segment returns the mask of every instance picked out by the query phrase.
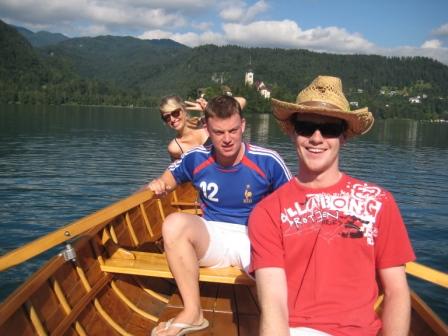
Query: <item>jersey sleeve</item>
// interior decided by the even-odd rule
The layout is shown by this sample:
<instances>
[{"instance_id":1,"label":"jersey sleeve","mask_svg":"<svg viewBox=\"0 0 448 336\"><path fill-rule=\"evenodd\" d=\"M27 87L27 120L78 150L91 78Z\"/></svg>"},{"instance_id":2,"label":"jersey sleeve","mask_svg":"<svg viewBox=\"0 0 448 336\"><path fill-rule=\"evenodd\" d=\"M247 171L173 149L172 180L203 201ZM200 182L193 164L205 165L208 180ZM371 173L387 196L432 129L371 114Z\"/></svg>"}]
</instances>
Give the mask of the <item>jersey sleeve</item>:
<instances>
[{"instance_id":1,"label":"jersey sleeve","mask_svg":"<svg viewBox=\"0 0 448 336\"><path fill-rule=\"evenodd\" d=\"M272 216L272 214L277 214L279 219L279 212L272 205L276 203L271 201L271 196L258 204L250 214L248 226L248 232L251 243L251 263L248 271L251 273L258 269L268 267L279 267L284 268L284 252L281 226L280 222L275 220ZM269 209L264 206L269 204Z\"/></svg>"},{"instance_id":2,"label":"jersey sleeve","mask_svg":"<svg viewBox=\"0 0 448 336\"><path fill-rule=\"evenodd\" d=\"M279 154L275 153L272 160L273 162L271 166L271 180L272 190L276 190L277 189L292 178L292 176L288 168L283 160L280 156Z\"/></svg>"},{"instance_id":3,"label":"jersey sleeve","mask_svg":"<svg viewBox=\"0 0 448 336\"><path fill-rule=\"evenodd\" d=\"M175 179L177 184L180 184L185 182L192 181L194 166L194 156L190 154L192 153L182 154L181 158L175 161L169 165L168 169L172 174Z\"/></svg>"},{"instance_id":4,"label":"jersey sleeve","mask_svg":"<svg viewBox=\"0 0 448 336\"><path fill-rule=\"evenodd\" d=\"M410 261L415 260L415 256L407 231L397 204L391 193L386 192L385 200L379 216L377 230L378 228L377 238L375 244L375 251L376 267L380 269L402 265Z\"/></svg>"}]
</instances>

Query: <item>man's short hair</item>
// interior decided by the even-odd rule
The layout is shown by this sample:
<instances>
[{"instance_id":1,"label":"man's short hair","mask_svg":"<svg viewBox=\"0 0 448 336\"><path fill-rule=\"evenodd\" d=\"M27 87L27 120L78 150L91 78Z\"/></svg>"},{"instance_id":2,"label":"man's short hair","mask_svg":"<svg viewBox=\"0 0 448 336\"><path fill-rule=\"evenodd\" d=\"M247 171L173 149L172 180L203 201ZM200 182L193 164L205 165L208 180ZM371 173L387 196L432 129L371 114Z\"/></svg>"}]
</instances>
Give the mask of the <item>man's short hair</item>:
<instances>
[{"instance_id":1,"label":"man's short hair","mask_svg":"<svg viewBox=\"0 0 448 336\"><path fill-rule=\"evenodd\" d=\"M230 117L235 114L237 114L242 118L242 112L241 107L239 103L236 99L231 96L225 95L222 95L215 97L209 101L206 107L204 112L206 122L210 118L216 117L220 119L226 119Z\"/></svg>"}]
</instances>

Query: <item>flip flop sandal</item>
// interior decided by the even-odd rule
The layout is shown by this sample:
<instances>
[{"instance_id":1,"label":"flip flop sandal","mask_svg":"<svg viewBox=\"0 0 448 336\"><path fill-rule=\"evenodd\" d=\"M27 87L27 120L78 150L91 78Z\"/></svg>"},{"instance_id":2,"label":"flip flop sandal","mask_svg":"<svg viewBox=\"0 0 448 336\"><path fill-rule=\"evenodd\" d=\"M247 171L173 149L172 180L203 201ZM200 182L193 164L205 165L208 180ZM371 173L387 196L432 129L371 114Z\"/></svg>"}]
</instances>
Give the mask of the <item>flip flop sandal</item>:
<instances>
[{"instance_id":1,"label":"flip flop sandal","mask_svg":"<svg viewBox=\"0 0 448 336\"><path fill-rule=\"evenodd\" d=\"M165 326L162 330L167 330L172 327L180 329L178 333L174 336L181 336L189 334L198 331L202 330L208 327L209 323L207 319L203 319L202 323L198 325L189 324L185 323L177 322L173 322L174 318L171 319L167 321ZM156 336L156 330L157 326L151 331L151 336Z\"/></svg>"}]
</instances>

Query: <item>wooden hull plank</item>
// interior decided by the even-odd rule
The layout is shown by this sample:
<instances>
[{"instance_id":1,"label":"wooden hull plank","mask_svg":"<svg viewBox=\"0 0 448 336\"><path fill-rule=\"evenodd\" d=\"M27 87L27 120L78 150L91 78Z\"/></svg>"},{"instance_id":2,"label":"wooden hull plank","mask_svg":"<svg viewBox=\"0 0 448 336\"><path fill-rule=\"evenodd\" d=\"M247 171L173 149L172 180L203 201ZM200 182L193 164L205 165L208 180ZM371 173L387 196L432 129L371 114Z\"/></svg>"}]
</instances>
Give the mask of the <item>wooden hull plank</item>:
<instances>
[{"instance_id":1,"label":"wooden hull plank","mask_svg":"<svg viewBox=\"0 0 448 336\"><path fill-rule=\"evenodd\" d=\"M143 310L146 313L151 315L158 316L165 306L166 302L162 301L155 297L142 290L142 289L137 282L135 282L133 278L129 276L121 276L114 280L114 283L121 292L130 301L139 309Z\"/></svg>"},{"instance_id":2,"label":"wooden hull plank","mask_svg":"<svg viewBox=\"0 0 448 336\"><path fill-rule=\"evenodd\" d=\"M92 301L96 298L97 294L101 292L103 288L107 286L111 278L110 276L104 276L100 281L96 282L89 292L85 293L85 295L81 297L79 301L73 306L69 314L59 323L58 328L54 332L55 335L63 335L70 327L74 322L78 320L79 316L83 313L87 306L91 305Z\"/></svg>"},{"instance_id":3,"label":"wooden hull plank","mask_svg":"<svg viewBox=\"0 0 448 336\"><path fill-rule=\"evenodd\" d=\"M411 302L412 306L411 325L411 331L416 335L426 335L430 336L433 335L441 335L448 336L448 327L431 309L415 292L411 291Z\"/></svg>"},{"instance_id":4,"label":"wooden hull plank","mask_svg":"<svg viewBox=\"0 0 448 336\"><path fill-rule=\"evenodd\" d=\"M0 335L35 335L35 331L30 321L26 315L23 309L19 309L12 314L9 319L4 322L4 323L0 325Z\"/></svg>"},{"instance_id":5,"label":"wooden hull plank","mask_svg":"<svg viewBox=\"0 0 448 336\"><path fill-rule=\"evenodd\" d=\"M116 330L109 325L101 316L96 309L92 303L86 306L82 313L79 317L80 322L89 336L101 336L108 335L117 336L120 334Z\"/></svg>"}]
</instances>

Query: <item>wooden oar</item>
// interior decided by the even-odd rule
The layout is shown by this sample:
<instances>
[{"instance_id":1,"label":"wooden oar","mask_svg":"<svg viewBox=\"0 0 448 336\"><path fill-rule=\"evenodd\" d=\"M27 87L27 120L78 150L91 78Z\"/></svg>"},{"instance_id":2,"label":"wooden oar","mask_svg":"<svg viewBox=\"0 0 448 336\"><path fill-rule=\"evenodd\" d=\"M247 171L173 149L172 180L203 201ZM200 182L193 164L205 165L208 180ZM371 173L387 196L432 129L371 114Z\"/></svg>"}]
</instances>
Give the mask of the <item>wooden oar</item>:
<instances>
[{"instance_id":1,"label":"wooden oar","mask_svg":"<svg viewBox=\"0 0 448 336\"><path fill-rule=\"evenodd\" d=\"M102 228L109 220L122 213L129 210L150 199L154 196L153 192L149 190L144 190L101 210L79 220L54 232L48 234L31 242L0 257L0 272L21 263L50 249L58 245L74 238L98 226L98 229Z\"/></svg>"}]
</instances>

